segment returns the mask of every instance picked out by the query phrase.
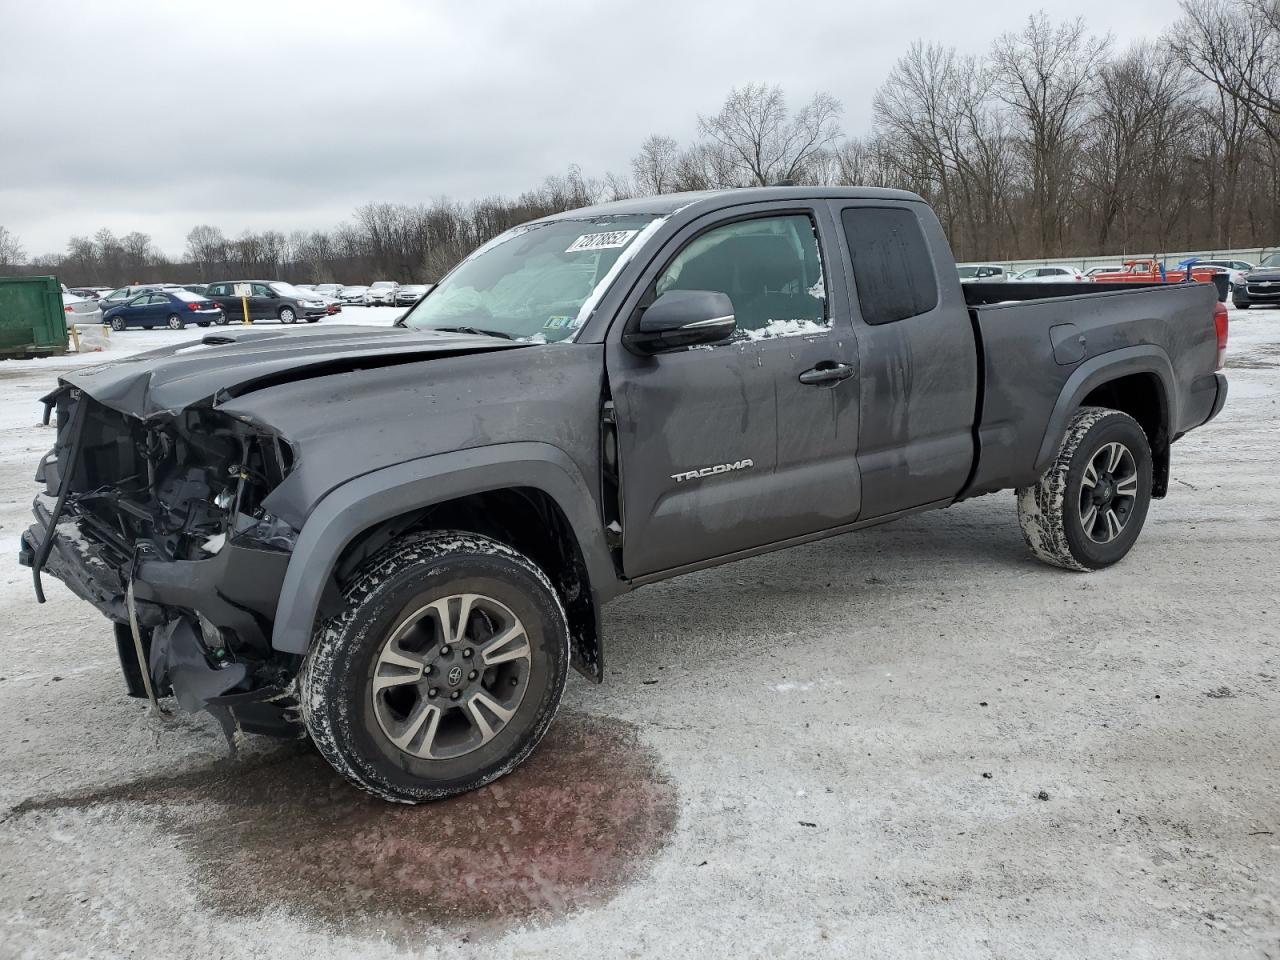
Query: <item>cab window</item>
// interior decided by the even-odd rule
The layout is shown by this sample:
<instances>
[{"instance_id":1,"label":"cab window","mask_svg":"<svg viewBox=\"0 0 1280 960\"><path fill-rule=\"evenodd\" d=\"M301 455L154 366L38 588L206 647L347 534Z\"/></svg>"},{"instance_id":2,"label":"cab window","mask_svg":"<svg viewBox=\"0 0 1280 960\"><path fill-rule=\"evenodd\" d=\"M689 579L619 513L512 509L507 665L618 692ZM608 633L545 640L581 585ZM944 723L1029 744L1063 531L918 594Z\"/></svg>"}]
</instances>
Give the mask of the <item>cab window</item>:
<instances>
[{"instance_id":1,"label":"cab window","mask_svg":"<svg viewBox=\"0 0 1280 960\"><path fill-rule=\"evenodd\" d=\"M797 334L825 332L829 324L825 282L814 222L807 214L748 219L715 227L695 237L673 259L654 282L655 296L670 290L708 290L726 293L733 305L738 337L754 339Z\"/></svg>"}]
</instances>

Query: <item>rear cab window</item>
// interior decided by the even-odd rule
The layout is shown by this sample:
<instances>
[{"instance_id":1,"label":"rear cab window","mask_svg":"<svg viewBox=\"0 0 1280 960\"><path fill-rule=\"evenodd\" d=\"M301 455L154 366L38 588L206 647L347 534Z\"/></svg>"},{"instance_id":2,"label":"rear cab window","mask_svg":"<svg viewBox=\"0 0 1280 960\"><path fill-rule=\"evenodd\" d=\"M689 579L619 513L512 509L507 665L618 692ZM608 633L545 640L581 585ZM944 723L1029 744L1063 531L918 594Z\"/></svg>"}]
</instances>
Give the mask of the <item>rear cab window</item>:
<instances>
[{"instance_id":1,"label":"rear cab window","mask_svg":"<svg viewBox=\"0 0 1280 960\"><path fill-rule=\"evenodd\" d=\"M841 211L841 221L852 262L852 271L861 316L866 323L876 325L895 322L932 311L938 304L938 284L930 248L916 214L906 207L849 207Z\"/></svg>"}]
</instances>

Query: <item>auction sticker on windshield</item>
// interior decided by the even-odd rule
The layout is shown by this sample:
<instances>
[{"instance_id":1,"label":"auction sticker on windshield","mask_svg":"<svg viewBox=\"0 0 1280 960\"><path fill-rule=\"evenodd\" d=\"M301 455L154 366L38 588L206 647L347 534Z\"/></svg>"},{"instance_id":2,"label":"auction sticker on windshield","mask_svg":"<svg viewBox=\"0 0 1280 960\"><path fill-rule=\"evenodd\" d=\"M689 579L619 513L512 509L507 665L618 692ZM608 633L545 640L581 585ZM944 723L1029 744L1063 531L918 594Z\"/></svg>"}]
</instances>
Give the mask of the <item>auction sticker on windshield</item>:
<instances>
[{"instance_id":1,"label":"auction sticker on windshield","mask_svg":"<svg viewBox=\"0 0 1280 960\"><path fill-rule=\"evenodd\" d=\"M566 253L582 251L590 251L625 247L639 232L638 230L622 230L596 233L581 235L566 249Z\"/></svg>"}]
</instances>

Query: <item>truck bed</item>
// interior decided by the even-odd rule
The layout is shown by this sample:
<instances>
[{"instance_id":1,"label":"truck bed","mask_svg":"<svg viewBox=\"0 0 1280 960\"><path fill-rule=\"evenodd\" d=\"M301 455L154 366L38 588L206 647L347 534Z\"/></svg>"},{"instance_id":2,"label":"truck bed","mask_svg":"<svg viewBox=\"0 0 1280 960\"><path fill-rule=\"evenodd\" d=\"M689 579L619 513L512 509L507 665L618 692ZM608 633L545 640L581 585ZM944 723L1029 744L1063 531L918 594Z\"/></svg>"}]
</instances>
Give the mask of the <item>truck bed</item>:
<instances>
[{"instance_id":1,"label":"truck bed","mask_svg":"<svg viewBox=\"0 0 1280 960\"><path fill-rule=\"evenodd\" d=\"M975 440L978 460L964 497L1034 483L1050 462L1069 416L1097 384L1130 366L1135 377L1154 378L1152 394L1168 409L1169 436L1153 438L1153 449L1166 445L1211 417L1218 392L1215 370L1217 345L1213 316L1217 298L1213 284L1065 284L998 283L963 285L978 348L981 385ZM1043 363L1047 353L1055 363Z\"/></svg>"}]
</instances>

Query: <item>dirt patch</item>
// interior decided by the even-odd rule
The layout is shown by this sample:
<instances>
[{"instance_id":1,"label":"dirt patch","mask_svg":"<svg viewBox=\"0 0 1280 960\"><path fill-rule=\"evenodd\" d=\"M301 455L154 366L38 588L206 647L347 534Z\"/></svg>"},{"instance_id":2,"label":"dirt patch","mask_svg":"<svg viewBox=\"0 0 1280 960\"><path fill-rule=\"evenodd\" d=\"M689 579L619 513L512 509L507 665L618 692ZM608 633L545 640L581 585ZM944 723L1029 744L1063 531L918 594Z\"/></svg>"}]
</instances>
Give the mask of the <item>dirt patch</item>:
<instances>
[{"instance_id":1,"label":"dirt patch","mask_svg":"<svg viewBox=\"0 0 1280 960\"><path fill-rule=\"evenodd\" d=\"M1247 354L1239 356L1229 356L1224 363L1225 368L1250 369L1268 369L1280 367L1280 346L1272 344L1256 346Z\"/></svg>"},{"instance_id":2,"label":"dirt patch","mask_svg":"<svg viewBox=\"0 0 1280 960\"><path fill-rule=\"evenodd\" d=\"M467 795L420 806L393 805L367 797L340 778L306 743L293 744L243 760L230 760L174 777L157 777L96 792L23 802L14 814L135 802L154 810L197 865L201 900L220 913L244 916L280 907L349 932L359 929L410 933L425 925L463 926L475 934L532 918L548 918L608 900L662 848L675 825L678 810L674 789L628 723L605 718L563 715L528 762L501 781Z\"/></svg>"}]
</instances>

